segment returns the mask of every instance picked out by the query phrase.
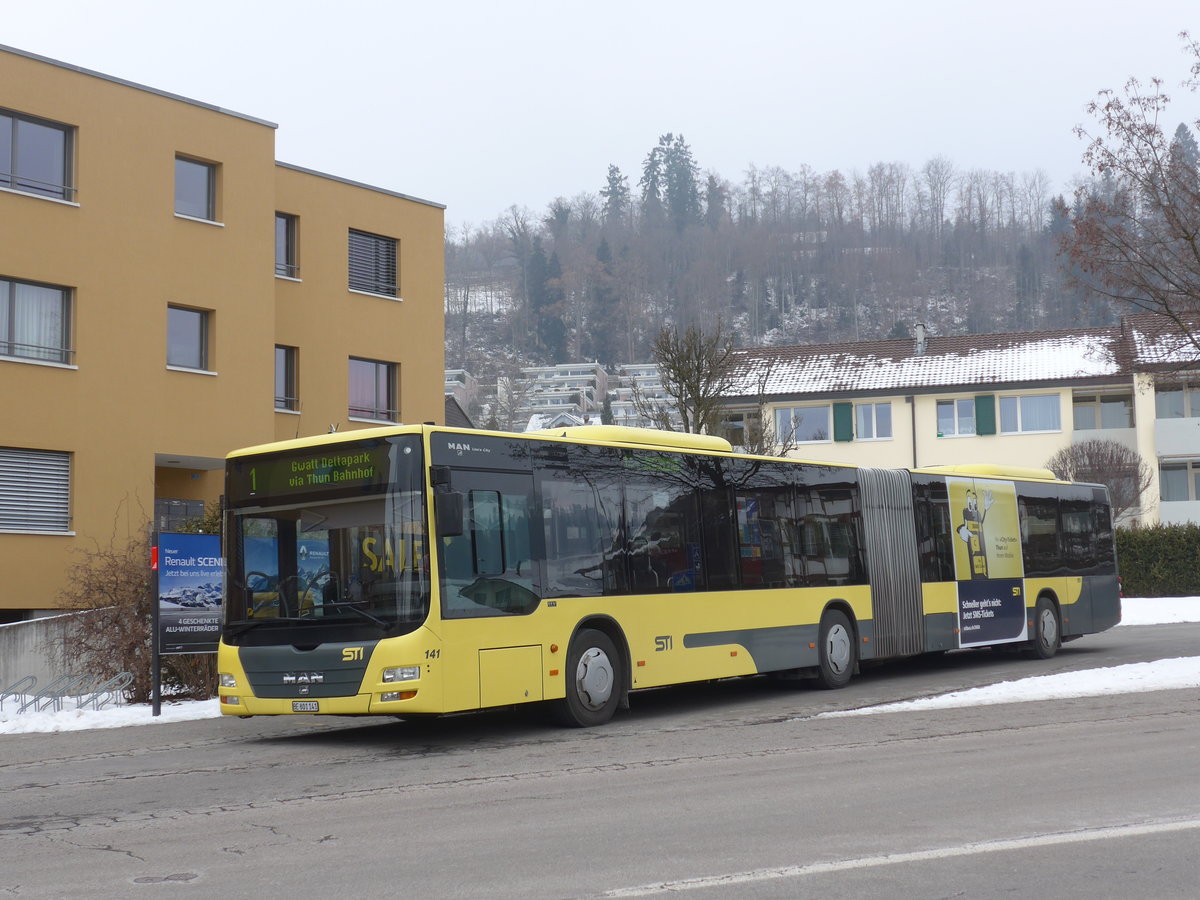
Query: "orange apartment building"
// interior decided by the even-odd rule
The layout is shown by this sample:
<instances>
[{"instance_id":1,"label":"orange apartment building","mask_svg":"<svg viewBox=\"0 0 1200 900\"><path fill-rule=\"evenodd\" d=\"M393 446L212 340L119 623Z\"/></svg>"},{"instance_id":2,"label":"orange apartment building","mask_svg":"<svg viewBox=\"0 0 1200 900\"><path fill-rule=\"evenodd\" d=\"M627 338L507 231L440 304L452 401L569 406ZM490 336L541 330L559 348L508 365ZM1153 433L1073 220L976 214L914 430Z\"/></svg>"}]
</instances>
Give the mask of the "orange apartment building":
<instances>
[{"instance_id":1,"label":"orange apartment building","mask_svg":"<svg viewBox=\"0 0 1200 900\"><path fill-rule=\"evenodd\" d=\"M150 520L166 531L220 497L224 455L234 448L282 439L394 422L443 420L443 205L276 161L273 123L0 45L0 571L0 624L56 610L73 550L145 530Z\"/></svg>"}]
</instances>

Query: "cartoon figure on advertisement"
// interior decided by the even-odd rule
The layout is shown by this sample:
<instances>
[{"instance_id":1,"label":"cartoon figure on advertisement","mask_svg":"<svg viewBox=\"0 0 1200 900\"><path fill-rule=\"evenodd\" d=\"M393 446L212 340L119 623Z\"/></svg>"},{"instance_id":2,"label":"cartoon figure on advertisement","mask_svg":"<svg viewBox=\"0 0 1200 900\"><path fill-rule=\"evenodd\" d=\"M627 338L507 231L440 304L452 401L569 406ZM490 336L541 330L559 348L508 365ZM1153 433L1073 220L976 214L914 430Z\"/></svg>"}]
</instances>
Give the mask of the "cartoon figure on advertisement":
<instances>
[{"instance_id":1,"label":"cartoon figure on advertisement","mask_svg":"<svg viewBox=\"0 0 1200 900\"><path fill-rule=\"evenodd\" d=\"M970 572L973 579L988 579L987 555L983 529L987 512L995 501L991 490L984 490L983 508L980 512L977 492L970 488L966 493L966 505L963 511L963 522L957 530L957 534L967 545Z\"/></svg>"}]
</instances>

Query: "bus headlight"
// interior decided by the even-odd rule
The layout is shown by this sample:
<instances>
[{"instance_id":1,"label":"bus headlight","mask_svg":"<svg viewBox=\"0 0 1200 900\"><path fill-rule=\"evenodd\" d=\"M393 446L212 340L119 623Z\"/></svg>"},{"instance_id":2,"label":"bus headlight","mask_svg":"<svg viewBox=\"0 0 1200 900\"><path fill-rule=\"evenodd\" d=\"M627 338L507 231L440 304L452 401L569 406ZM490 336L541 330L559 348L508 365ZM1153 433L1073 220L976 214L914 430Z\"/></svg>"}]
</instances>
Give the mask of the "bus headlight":
<instances>
[{"instance_id":1,"label":"bus headlight","mask_svg":"<svg viewBox=\"0 0 1200 900\"><path fill-rule=\"evenodd\" d=\"M384 668L381 680L385 683L414 680L419 679L420 675L420 666L407 666L403 667Z\"/></svg>"},{"instance_id":2,"label":"bus headlight","mask_svg":"<svg viewBox=\"0 0 1200 900\"><path fill-rule=\"evenodd\" d=\"M237 688L237 683L236 678L232 675L227 673L219 673L219 683L220 687L229 688Z\"/></svg>"}]
</instances>

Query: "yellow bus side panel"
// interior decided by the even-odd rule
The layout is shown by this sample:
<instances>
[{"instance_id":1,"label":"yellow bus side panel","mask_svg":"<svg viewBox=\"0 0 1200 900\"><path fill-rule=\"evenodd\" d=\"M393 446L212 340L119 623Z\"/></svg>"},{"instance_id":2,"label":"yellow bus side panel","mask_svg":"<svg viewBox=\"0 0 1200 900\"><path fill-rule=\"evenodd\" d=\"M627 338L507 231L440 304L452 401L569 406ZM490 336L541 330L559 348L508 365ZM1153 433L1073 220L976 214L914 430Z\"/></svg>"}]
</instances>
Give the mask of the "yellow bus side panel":
<instances>
[{"instance_id":1,"label":"yellow bus side panel","mask_svg":"<svg viewBox=\"0 0 1200 900\"><path fill-rule=\"evenodd\" d=\"M480 702L483 707L497 706L538 701L543 698L542 648L538 646L524 646L479 651Z\"/></svg>"},{"instance_id":2,"label":"yellow bus side panel","mask_svg":"<svg viewBox=\"0 0 1200 900\"><path fill-rule=\"evenodd\" d=\"M927 616L933 614L950 614L957 615L958 605L957 582L932 582L922 584L923 613Z\"/></svg>"}]
</instances>

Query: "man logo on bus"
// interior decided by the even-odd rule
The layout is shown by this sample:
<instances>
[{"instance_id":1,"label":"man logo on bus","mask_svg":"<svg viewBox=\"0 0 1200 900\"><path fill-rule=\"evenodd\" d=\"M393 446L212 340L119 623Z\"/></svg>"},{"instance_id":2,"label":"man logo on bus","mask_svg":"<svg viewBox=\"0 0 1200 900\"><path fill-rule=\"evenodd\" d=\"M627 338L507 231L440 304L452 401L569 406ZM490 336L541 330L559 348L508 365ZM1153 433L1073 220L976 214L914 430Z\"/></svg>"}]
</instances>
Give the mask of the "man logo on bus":
<instances>
[{"instance_id":1,"label":"man logo on bus","mask_svg":"<svg viewBox=\"0 0 1200 900\"><path fill-rule=\"evenodd\" d=\"M988 575L987 561L984 541L983 526L987 512L994 503L994 498L990 490L984 490L983 510L980 512L978 494L969 488L966 492L966 505L963 512L963 523L957 530L957 534L967 545L969 566L972 579L986 579Z\"/></svg>"}]
</instances>

